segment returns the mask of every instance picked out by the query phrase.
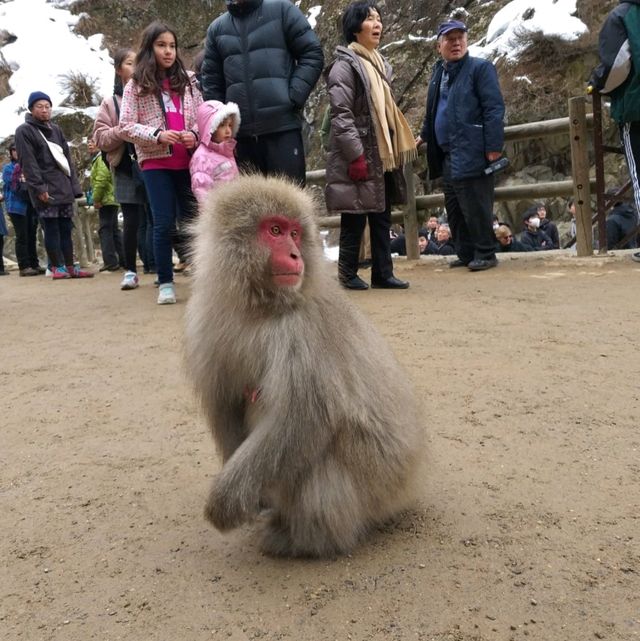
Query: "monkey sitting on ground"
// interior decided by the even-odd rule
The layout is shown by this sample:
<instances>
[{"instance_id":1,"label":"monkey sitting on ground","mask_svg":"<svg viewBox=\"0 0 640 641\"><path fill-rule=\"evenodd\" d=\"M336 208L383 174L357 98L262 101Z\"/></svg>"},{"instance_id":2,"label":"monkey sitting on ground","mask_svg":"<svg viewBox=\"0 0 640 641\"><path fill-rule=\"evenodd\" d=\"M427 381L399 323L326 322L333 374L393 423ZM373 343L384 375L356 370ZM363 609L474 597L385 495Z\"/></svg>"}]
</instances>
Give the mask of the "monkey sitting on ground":
<instances>
[{"instance_id":1,"label":"monkey sitting on ground","mask_svg":"<svg viewBox=\"0 0 640 641\"><path fill-rule=\"evenodd\" d=\"M319 235L314 221L318 209L308 194L282 179L244 176L217 188L205 202L194 230L194 244L192 293L186 311L186 361L189 374L201 402L223 461L222 471L215 477L205 510L206 517L221 531L233 529L265 512L262 550L276 556L324 557L349 552L370 529L409 505L415 495L418 465L422 457L423 433L417 424L411 387L383 339L323 269Z\"/></svg>"}]
</instances>

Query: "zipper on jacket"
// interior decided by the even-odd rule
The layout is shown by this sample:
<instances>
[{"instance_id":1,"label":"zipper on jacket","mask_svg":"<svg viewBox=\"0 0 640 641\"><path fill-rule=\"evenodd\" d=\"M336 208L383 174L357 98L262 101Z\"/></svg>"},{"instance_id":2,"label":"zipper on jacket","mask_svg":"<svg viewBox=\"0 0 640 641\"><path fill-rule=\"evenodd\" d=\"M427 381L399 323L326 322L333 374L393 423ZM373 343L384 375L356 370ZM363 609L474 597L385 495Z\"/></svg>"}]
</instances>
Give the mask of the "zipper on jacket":
<instances>
[{"instance_id":1,"label":"zipper on jacket","mask_svg":"<svg viewBox=\"0 0 640 641\"><path fill-rule=\"evenodd\" d=\"M253 92L253 87L250 78L249 70L250 68L250 55L248 49L248 18L237 21L240 23L241 44L243 53L243 62L244 80L247 91L247 105L250 116L249 120L252 131L251 134L257 138L255 113L253 103L250 97ZM260 23L262 16L260 12L256 17ZM257 11L261 11L261 6ZM248 90L251 86L251 91Z\"/></svg>"}]
</instances>

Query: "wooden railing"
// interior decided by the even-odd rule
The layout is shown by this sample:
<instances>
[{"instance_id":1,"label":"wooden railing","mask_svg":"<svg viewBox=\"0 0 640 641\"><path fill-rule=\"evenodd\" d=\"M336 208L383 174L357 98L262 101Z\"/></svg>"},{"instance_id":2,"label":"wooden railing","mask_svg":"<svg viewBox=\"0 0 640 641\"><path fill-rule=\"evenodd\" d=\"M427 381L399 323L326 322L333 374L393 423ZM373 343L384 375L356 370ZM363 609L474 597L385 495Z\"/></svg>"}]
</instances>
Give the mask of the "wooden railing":
<instances>
[{"instance_id":1,"label":"wooden railing","mask_svg":"<svg viewBox=\"0 0 640 641\"><path fill-rule=\"evenodd\" d=\"M497 187L495 191L495 201L504 201L574 196L576 207L576 247L578 256L589 256L593 254L593 243L592 226L595 221L591 205L591 192L594 186L597 197L599 211L604 212L603 186L596 187L601 170L602 151L598 146L598 140L603 140L599 110L594 108L596 119L594 136L596 156L596 179L590 180L589 145L589 128L594 126L594 114L586 114L586 97L576 97L569 100L569 117L509 126L505 127L505 142L513 142L565 133L570 136L571 148L572 180L545 182ZM425 211L444 207L444 195L440 193L416 196L413 166L405 166L405 177L407 184L408 202L403 209L392 212L392 222L400 222L404 225L407 242L407 258L419 259L418 237L419 221L425 218ZM82 264L94 261L95 257L89 220L90 208L86 208L86 200L82 199L77 202L80 206L80 224L77 233L76 244ZM306 173L307 184L324 184L326 176L325 170L313 170ZM324 216L319 221L320 228L340 228L340 216ZM603 241L604 213L600 214L600 248L606 248L606 235Z\"/></svg>"}]
</instances>

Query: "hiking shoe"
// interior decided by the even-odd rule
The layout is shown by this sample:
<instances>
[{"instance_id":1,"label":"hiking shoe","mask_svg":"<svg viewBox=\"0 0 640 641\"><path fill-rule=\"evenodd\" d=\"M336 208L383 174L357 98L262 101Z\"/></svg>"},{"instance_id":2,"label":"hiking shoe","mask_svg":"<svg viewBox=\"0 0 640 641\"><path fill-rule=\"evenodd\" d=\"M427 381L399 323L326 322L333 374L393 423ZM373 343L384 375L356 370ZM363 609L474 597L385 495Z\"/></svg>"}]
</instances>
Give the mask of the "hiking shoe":
<instances>
[{"instance_id":1,"label":"hiking shoe","mask_svg":"<svg viewBox=\"0 0 640 641\"><path fill-rule=\"evenodd\" d=\"M67 270L71 277L72 278L93 278L95 273L87 271L81 269L79 265L73 265L71 266L67 266Z\"/></svg>"},{"instance_id":2,"label":"hiking shoe","mask_svg":"<svg viewBox=\"0 0 640 641\"><path fill-rule=\"evenodd\" d=\"M52 274L51 276L52 280L68 279L72 277L71 276L65 267L53 267L51 270Z\"/></svg>"},{"instance_id":3,"label":"hiking shoe","mask_svg":"<svg viewBox=\"0 0 640 641\"><path fill-rule=\"evenodd\" d=\"M19 275L22 277L26 277L37 276L39 272L36 269L29 267L19 270Z\"/></svg>"},{"instance_id":4,"label":"hiking shoe","mask_svg":"<svg viewBox=\"0 0 640 641\"><path fill-rule=\"evenodd\" d=\"M121 290L131 290L137 288L139 284L139 280L137 274L131 271L126 271L120 286L121 286Z\"/></svg>"},{"instance_id":5,"label":"hiking shoe","mask_svg":"<svg viewBox=\"0 0 640 641\"><path fill-rule=\"evenodd\" d=\"M176 304L176 299L174 285L173 283L164 283L159 286L159 292L157 302L159 305L166 304Z\"/></svg>"}]
</instances>

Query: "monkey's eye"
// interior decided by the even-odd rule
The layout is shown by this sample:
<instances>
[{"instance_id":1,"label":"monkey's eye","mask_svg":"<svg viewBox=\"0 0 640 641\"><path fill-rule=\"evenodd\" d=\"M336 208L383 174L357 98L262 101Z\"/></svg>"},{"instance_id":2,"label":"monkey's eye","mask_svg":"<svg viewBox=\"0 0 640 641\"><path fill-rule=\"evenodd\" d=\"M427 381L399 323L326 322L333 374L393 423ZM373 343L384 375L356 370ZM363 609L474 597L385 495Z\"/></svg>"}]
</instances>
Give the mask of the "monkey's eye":
<instances>
[{"instance_id":1,"label":"monkey's eye","mask_svg":"<svg viewBox=\"0 0 640 641\"><path fill-rule=\"evenodd\" d=\"M291 233L291 237L293 238L297 238L298 236L298 231L296 230L292 230Z\"/></svg>"},{"instance_id":2,"label":"monkey's eye","mask_svg":"<svg viewBox=\"0 0 640 641\"><path fill-rule=\"evenodd\" d=\"M279 225L273 225L270 229L271 234L275 236L280 235L281 231L281 229Z\"/></svg>"}]
</instances>

